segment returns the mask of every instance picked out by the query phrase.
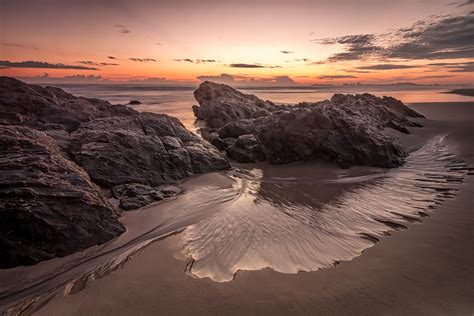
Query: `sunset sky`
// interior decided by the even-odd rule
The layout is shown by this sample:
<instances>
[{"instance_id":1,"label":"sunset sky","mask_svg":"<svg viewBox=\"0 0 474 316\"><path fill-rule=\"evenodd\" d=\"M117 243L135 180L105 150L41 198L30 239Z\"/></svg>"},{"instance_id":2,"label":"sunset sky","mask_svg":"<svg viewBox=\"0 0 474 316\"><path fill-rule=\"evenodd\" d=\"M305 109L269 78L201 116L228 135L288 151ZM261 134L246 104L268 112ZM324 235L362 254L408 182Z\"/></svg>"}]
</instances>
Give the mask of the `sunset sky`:
<instances>
[{"instance_id":1,"label":"sunset sky","mask_svg":"<svg viewBox=\"0 0 474 316\"><path fill-rule=\"evenodd\" d=\"M358 82L369 83L391 83L405 81L420 83L474 83L474 0L433 0L287 1L132 1L0 0L0 75L13 76L31 81L97 82L194 83L207 79L231 83L238 82L279 85Z\"/></svg>"}]
</instances>

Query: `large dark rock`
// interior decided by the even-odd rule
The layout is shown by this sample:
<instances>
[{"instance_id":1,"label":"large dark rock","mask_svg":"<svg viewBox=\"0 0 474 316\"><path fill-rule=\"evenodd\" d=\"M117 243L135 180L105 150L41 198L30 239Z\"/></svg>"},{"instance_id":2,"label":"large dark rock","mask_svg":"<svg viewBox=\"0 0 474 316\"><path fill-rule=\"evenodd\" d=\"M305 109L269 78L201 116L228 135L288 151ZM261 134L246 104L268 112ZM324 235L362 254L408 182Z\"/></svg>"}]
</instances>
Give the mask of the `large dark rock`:
<instances>
[{"instance_id":1,"label":"large dark rock","mask_svg":"<svg viewBox=\"0 0 474 316\"><path fill-rule=\"evenodd\" d=\"M119 215L104 197L101 190L96 184L111 188L123 210L138 208L179 193L179 189L167 185L199 173L226 169L231 166L217 149L202 139L186 130L176 118L165 115L138 112L126 106L114 105L104 100L76 97L58 88L30 85L12 78L0 77L0 205L0 268L31 264L57 256L63 256L84 248L110 240L124 231L117 219Z\"/></svg>"},{"instance_id":2,"label":"large dark rock","mask_svg":"<svg viewBox=\"0 0 474 316\"><path fill-rule=\"evenodd\" d=\"M408 118L419 118L424 117L406 106L400 101L390 97L380 98L369 94L355 95L335 94L331 99L316 103L302 103L291 106L277 105L269 101L263 101L252 95L243 94L226 85L205 82L194 92L200 106L194 109L197 119L205 120L209 128L209 135L213 135L212 142L225 149L229 157L240 162L250 162L265 159L272 163L278 164L304 160L318 159L337 163L345 167L353 165L365 165L381 167L397 167L402 165L407 154L395 140L384 134L384 128L391 128L404 133L409 133L408 127L422 126ZM240 136L253 141L243 145L239 140Z\"/></svg>"},{"instance_id":3,"label":"large dark rock","mask_svg":"<svg viewBox=\"0 0 474 316\"><path fill-rule=\"evenodd\" d=\"M100 117L128 115L139 113L128 107L121 105L113 105L106 101L98 99L90 98L76 97L58 88L52 87L44 87L27 84L14 78L4 77L0 77L0 110L2 117L0 124L5 125L22 125L45 131L52 130L63 130L70 132L76 129L82 123Z\"/></svg>"},{"instance_id":4,"label":"large dark rock","mask_svg":"<svg viewBox=\"0 0 474 316\"><path fill-rule=\"evenodd\" d=\"M272 111L277 110L278 106L269 101L264 101L253 95L248 94L244 94L224 84L219 84L207 81L204 81L194 93L195 98L199 103L199 107L195 106L192 108L197 119L206 121L209 127L214 128L221 127L228 123L241 119L262 117L270 115Z\"/></svg>"},{"instance_id":5,"label":"large dark rock","mask_svg":"<svg viewBox=\"0 0 474 316\"><path fill-rule=\"evenodd\" d=\"M26 127L16 126L0 126L0 268L9 268L21 265L31 265L43 260L66 255L93 245L100 244L121 234L125 230L118 221L118 215L102 194L99 188L91 182L87 173L73 162L64 157L62 152L53 139L43 133Z\"/></svg>"},{"instance_id":6,"label":"large dark rock","mask_svg":"<svg viewBox=\"0 0 474 316\"><path fill-rule=\"evenodd\" d=\"M125 117L112 117L97 119L84 124L71 134L70 152L76 162L84 168L95 182L107 187L128 183L138 183L154 186L174 182L196 174L226 169L230 167L227 161L214 146L188 131L184 127L177 119L163 114L142 113L138 115Z\"/></svg>"}]
</instances>

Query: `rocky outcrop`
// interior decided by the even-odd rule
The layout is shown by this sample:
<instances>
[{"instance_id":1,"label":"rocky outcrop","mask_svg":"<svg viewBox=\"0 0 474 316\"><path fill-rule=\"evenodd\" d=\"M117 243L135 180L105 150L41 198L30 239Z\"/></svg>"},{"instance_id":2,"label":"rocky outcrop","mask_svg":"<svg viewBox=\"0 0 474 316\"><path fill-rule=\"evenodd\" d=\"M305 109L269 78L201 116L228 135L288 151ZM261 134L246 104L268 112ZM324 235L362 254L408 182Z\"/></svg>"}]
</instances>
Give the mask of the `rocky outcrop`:
<instances>
[{"instance_id":1,"label":"rocky outcrop","mask_svg":"<svg viewBox=\"0 0 474 316\"><path fill-rule=\"evenodd\" d=\"M288 163L296 161L316 159L335 162L344 167L355 165L364 165L380 167L398 167L403 163L407 153L391 138L383 133L385 128L392 128L403 133L408 133L408 127L421 126L408 118L421 118L422 116L398 100L388 97L380 98L369 94L355 95L335 94L331 99L316 103L302 103L291 106L277 105L269 101L263 101L252 95L243 94L226 85L204 82L194 93L200 105L194 109L197 118L205 120L209 128L208 134L210 141L218 147L224 149L229 157L240 162L250 162L264 160L277 164Z\"/></svg>"},{"instance_id":2,"label":"rocky outcrop","mask_svg":"<svg viewBox=\"0 0 474 316\"><path fill-rule=\"evenodd\" d=\"M97 119L84 124L71 134L70 152L76 162L84 168L95 182L103 186L108 187L128 183L137 183L154 186L175 182L193 175L218 170L224 170L230 167L226 159L212 145L186 130L182 124L176 119L163 114L142 113L138 115L125 117L112 117Z\"/></svg>"},{"instance_id":3,"label":"rocky outcrop","mask_svg":"<svg viewBox=\"0 0 474 316\"><path fill-rule=\"evenodd\" d=\"M227 169L230 165L221 153L212 145L190 132L175 118L165 115L138 112L127 106L113 105L106 101L96 99L76 97L58 88L30 85L12 78L0 77L0 193L0 269L31 264L57 256L63 256L78 250L110 240L124 231L117 219L120 213L104 196L101 189L108 188L119 202L119 208L126 210L135 209L178 194L180 189L170 185L193 175L206 172Z\"/></svg>"},{"instance_id":4,"label":"rocky outcrop","mask_svg":"<svg viewBox=\"0 0 474 316\"><path fill-rule=\"evenodd\" d=\"M100 244L121 234L125 229L118 221L118 215L102 194L99 187L92 183L84 170L66 158L53 139L41 132L26 127L16 126L0 126L0 268L9 268L20 265L31 265L43 260L66 255L93 245Z\"/></svg>"}]
</instances>

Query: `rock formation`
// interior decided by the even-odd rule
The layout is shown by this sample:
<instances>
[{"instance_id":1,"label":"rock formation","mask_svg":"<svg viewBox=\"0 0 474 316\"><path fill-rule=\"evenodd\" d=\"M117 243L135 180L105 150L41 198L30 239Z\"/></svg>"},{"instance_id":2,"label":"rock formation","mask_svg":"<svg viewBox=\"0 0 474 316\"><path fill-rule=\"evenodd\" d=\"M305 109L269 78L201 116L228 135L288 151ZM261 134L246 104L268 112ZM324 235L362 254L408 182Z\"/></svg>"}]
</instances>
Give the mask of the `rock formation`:
<instances>
[{"instance_id":1,"label":"rock formation","mask_svg":"<svg viewBox=\"0 0 474 316\"><path fill-rule=\"evenodd\" d=\"M57 256L63 256L84 248L110 240L125 230L118 221L119 212L104 196L101 189L107 188L118 201L119 206L125 210L135 209L178 194L181 189L169 185L196 174L212 171L228 169L230 165L217 149L206 141L186 130L178 119L162 114L140 113L127 106L115 105L99 99L76 97L58 88L30 85L12 78L0 77L0 193L2 198L0 204L0 268L8 268L20 265L28 265Z\"/></svg>"},{"instance_id":2,"label":"rock formation","mask_svg":"<svg viewBox=\"0 0 474 316\"><path fill-rule=\"evenodd\" d=\"M27 127L15 126L0 126L0 268L9 268L19 265L29 265L57 256L63 256L96 244L100 244L119 235L125 230L118 220L118 214L107 201L97 186L91 182L87 173L73 162L67 159L52 138L43 133Z\"/></svg>"},{"instance_id":3,"label":"rock formation","mask_svg":"<svg viewBox=\"0 0 474 316\"><path fill-rule=\"evenodd\" d=\"M268 101L259 100L256 96L244 94L226 85L209 82L203 82L194 94L200 105L193 107L196 118L205 121L209 128L206 135L210 142L220 149L224 149L229 157L240 162L250 162L267 160L271 163L280 164L303 160L317 159L326 161L335 162L344 167L355 165L364 165L389 168L401 166L407 154L393 139L383 133L384 128L392 128L403 133L409 133L407 127L422 126L408 118L421 118L422 116L399 101L390 97L380 98L369 94L355 95L335 94L330 100L314 103L301 103L291 106L278 105Z\"/></svg>"}]
</instances>

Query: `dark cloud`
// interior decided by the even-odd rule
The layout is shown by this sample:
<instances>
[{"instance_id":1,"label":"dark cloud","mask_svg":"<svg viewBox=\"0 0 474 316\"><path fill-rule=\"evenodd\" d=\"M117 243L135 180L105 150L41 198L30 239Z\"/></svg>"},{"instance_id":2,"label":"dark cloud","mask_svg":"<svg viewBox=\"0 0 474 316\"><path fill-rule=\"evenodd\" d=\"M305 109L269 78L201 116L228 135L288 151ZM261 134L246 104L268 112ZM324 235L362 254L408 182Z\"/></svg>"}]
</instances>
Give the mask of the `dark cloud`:
<instances>
[{"instance_id":1,"label":"dark cloud","mask_svg":"<svg viewBox=\"0 0 474 316\"><path fill-rule=\"evenodd\" d=\"M212 59L197 59L196 62L196 63L200 64L198 63L214 63L219 61Z\"/></svg>"},{"instance_id":2,"label":"dark cloud","mask_svg":"<svg viewBox=\"0 0 474 316\"><path fill-rule=\"evenodd\" d=\"M318 79L331 79L329 80L336 79L344 79L357 78L356 76L350 75L327 75L323 76L319 76Z\"/></svg>"},{"instance_id":3,"label":"dark cloud","mask_svg":"<svg viewBox=\"0 0 474 316\"><path fill-rule=\"evenodd\" d=\"M107 56L108 59L116 60L117 58L113 56Z\"/></svg>"},{"instance_id":4,"label":"dark cloud","mask_svg":"<svg viewBox=\"0 0 474 316\"><path fill-rule=\"evenodd\" d=\"M193 60L188 58L183 58L185 59L174 59L174 61L182 62L186 62L193 63L195 62Z\"/></svg>"},{"instance_id":5,"label":"dark cloud","mask_svg":"<svg viewBox=\"0 0 474 316\"><path fill-rule=\"evenodd\" d=\"M78 63L87 65L98 66L117 66L120 64L114 63L99 62L87 61L78 61Z\"/></svg>"},{"instance_id":6,"label":"dark cloud","mask_svg":"<svg viewBox=\"0 0 474 316\"><path fill-rule=\"evenodd\" d=\"M460 7L468 5L474 5L474 0L469 0L459 3L458 7L459 6Z\"/></svg>"},{"instance_id":7,"label":"dark cloud","mask_svg":"<svg viewBox=\"0 0 474 316\"><path fill-rule=\"evenodd\" d=\"M159 42L154 43L159 46L162 46L163 44Z\"/></svg>"},{"instance_id":8,"label":"dark cloud","mask_svg":"<svg viewBox=\"0 0 474 316\"><path fill-rule=\"evenodd\" d=\"M425 76L421 76L413 78L413 80L428 79L440 79L452 77L455 75L427 75Z\"/></svg>"},{"instance_id":9,"label":"dark cloud","mask_svg":"<svg viewBox=\"0 0 474 316\"><path fill-rule=\"evenodd\" d=\"M458 16L433 16L425 20L419 21L407 28L402 28L392 32L384 34L368 34L350 35L341 37L317 39L313 40L314 43L325 45L332 45L336 44L343 45L344 51L336 54L328 58L328 61L333 62L352 60L362 60L370 58L401 59L437 59L470 58L474 58L474 11L472 12Z\"/></svg>"},{"instance_id":10,"label":"dark cloud","mask_svg":"<svg viewBox=\"0 0 474 316\"><path fill-rule=\"evenodd\" d=\"M460 63L431 63L427 65L431 66L442 67L447 69L451 72L474 72L474 62L462 62Z\"/></svg>"},{"instance_id":11,"label":"dark cloud","mask_svg":"<svg viewBox=\"0 0 474 316\"><path fill-rule=\"evenodd\" d=\"M37 61L28 61L18 62L4 61L0 61L0 67L5 68L32 68L55 69L65 69L88 70L98 70L98 68L85 66L70 65L66 65L61 63L52 64L52 63Z\"/></svg>"},{"instance_id":12,"label":"dark cloud","mask_svg":"<svg viewBox=\"0 0 474 316\"><path fill-rule=\"evenodd\" d=\"M359 60L367 58L367 57L378 53L382 50L381 46L375 44L376 36L373 34L360 34L358 35L349 35L340 37L332 38L328 38L318 39L312 40L312 42L323 45L332 45L336 44L343 45L345 49L345 51L336 54L328 58L328 61L333 62L343 61L350 60Z\"/></svg>"},{"instance_id":13,"label":"dark cloud","mask_svg":"<svg viewBox=\"0 0 474 316\"><path fill-rule=\"evenodd\" d=\"M231 63L233 64L229 64L228 67L237 68L281 68L281 66L272 66L264 65L257 63L253 64L241 63Z\"/></svg>"},{"instance_id":14,"label":"dark cloud","mask_svg":"<svg viewBox=\"0 0 474 316\"><path fill-rule=\"evenodd\" d=\"M34 46L27 45L16 43L4 43L0 44L3 46L10 47L24 48L28 49L39 50L39 48Z\"/></svg>"},{"instance_id":15,"label":"dark cloud","mask_svg":"<svg viewBox=\"0 0 474 316\"><path fill-rule=\"evenodd\" d=\"M286 50L281 50L280 52L284 54L291 54L296 53L294 51Z\"/></svg>"},{"instance_id":16,"label":"dark cloud","mask_svg":"<svg viewBox=\"0 0 474 316\"><path fill-rule=\"evenodd\" d=\"M412 65L396 64L373 64L375 65L361 66L356 68L356 69L361 70L390 70L401 69L418 68L419 66Z\"/></svg>"},{"instance_id":17,"label":"dark cloud","mask_svg":"<svg viewBox=\"0 0 474 316\"><path fill-rule=\"evenodd\" d=\"M327 63L324 61L314 61L307 64L310 65L319 65Z\"/></svg>"},{"instance_id":18,"label":"dark cloud","mask_svg":"<svg viewBox=\"0 0 474 316\"><path fill-rule=\"evenodd\" d=\"M119 24L115 24L114 26L115 28L119 28L119 32L122 34L126 34L131 33L130 29L128 29L125 25Z\"/></svg>"},{"instance_id":19,"label":"dark cloud","mask_svg":"<svg viewBox=\"0 0 474 316\"><path fill-rule=\"evenodd\" d=\"M150 58L131 58L133 57L130 58L128 59L136 62L156 62L157 60Z\"/></svg>"}]
</instances>

